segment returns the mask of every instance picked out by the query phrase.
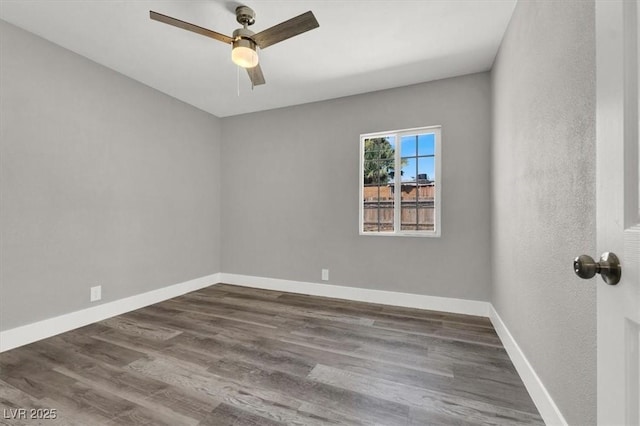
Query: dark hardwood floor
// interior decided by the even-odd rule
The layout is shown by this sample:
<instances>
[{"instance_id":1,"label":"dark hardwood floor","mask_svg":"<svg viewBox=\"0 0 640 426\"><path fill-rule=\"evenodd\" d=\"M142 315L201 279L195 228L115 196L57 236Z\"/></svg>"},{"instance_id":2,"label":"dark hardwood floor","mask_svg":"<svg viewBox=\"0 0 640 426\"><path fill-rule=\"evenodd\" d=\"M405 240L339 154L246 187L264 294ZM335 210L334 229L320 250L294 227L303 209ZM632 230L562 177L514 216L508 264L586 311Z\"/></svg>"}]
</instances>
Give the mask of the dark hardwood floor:
<instances>
[{"instance_id":1,"label":"dark hardwood floor","mask_svg":"<svg viewBox=\"0 0 640 426\"><path fill-rule=\"evenodd\" d=\"M490 323L486 318L362 303L223 285L217 285L0 354L0 423L12 425L27 424L60 425L332 425L519 425L544 424ZM57 418L39 421L9 418L19 409L43 409L29 414L43 415L47 409L55 409Z\"/></svg>"}]
</instances>

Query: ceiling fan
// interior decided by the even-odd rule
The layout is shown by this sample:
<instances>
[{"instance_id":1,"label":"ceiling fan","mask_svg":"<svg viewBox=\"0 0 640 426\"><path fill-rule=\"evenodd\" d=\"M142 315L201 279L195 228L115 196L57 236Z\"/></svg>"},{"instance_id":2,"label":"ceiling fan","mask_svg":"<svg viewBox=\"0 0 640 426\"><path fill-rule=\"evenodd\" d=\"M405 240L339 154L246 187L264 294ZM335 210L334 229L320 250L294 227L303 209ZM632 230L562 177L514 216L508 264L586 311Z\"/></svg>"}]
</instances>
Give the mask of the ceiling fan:
<instances>
[{"instance_id":1,"label":"ceiling fan","mask_svg":"<svg viewBox=\"0 0 640 426\"><path fill-rule=\"evenodd\" d=\"M152 11L150 11L150 18L154 20L203 35L232 45L232 60L239 66L247 69L248 74L253 86L265 84L265 80L259 64L259 60L256 48L264 49L270 46L320 26L311 10L307 12L283 22L260 32L255 33L247 28L255 23L255 12L247 6L238 6L235 11L237 22L244 26L236 29L231 37L178 19Z\"/></svg>"}]
</instances>

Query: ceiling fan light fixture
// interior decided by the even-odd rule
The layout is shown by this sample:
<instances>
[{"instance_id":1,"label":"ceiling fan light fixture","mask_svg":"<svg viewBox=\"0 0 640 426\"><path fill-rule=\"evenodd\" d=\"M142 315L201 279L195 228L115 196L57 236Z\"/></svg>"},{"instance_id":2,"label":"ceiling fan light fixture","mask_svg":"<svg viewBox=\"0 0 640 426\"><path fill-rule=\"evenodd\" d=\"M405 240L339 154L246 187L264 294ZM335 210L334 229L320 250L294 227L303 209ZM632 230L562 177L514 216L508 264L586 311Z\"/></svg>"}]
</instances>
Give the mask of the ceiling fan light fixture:
<instances>
[{"instance_id":1,"label":"ceiling fan light fixture","mask_svg":"<svg viewBox=\"0 0 640 426\"><path fill-rule=\"evenodd\" d=\"M320 26L311 11L307 12L271 27L256 34L247 27L255 23L255 13L251 8L241 5L236 8L236 19L243 27L234 30L232 37L199 26L176 18L150 10L150 19L199 34L232 45L232 61L239 66L245 68L252 83L252 87L265 84L264 76L260 65L256 47L264 49L270 46L306 32Z\"/></svg>"},{"instance_id":2,"label":"ceiling fan light fixture","mask_svg":"<svg viewBox=\"0 0 640 426\"><path fill-rule=\"evenodd\" d=\"M232 57L232 61L239 66L245 68L252 68L258 65L259 61L255 43L251 40L245 39L240 39L233 41Z\"/></svg>"}]
</instances>

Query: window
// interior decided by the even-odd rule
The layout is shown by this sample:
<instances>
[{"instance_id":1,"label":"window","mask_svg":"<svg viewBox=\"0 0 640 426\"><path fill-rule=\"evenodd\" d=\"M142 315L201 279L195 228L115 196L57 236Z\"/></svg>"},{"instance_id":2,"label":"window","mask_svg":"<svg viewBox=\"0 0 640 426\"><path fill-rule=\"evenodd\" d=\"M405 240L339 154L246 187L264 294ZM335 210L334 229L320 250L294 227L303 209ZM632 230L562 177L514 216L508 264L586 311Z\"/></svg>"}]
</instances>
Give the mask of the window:
<instances>
[{"instance_id":1,"label":"window","mask_svg":"<svg viewBox=\"0 0 640 426\"><path fill-rule=\"evenodd\" d=\"M360 235L421 236L440 236L441 223L440 216L440 178L441 126L432 126L423 128L365 134L360 136Z\"/></svg>"}]
</instances>

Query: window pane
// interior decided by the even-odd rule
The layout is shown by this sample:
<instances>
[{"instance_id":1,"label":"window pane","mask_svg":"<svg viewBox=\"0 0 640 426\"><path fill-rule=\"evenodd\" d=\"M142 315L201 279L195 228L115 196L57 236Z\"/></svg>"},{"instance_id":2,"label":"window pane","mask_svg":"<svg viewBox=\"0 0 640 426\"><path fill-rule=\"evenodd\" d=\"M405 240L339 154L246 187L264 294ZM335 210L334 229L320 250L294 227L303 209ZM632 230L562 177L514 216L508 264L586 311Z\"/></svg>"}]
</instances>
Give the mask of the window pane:
<instances>
[{"instance_id":1,"label":"window pane","mask_svg":"<svg viewBox=\"0 0 640 426\"><path fill-rule=\"evenodd\" d=\"M381 191L383 188L376 184L369 184L364 186L363 191L363 198L365 203L369 202L377 204L381 195L382 197Z\"/></svg>"},{"instance_id":2,"label":"window pane","mask_svg":"<svg viewBox=\"0 0 640 426\"><path fill-rule=\"evenodd\" d=\"M395 153L395 137L391 136L386 137L381 137L365 139L364 144L364 156L365 160L372 159L389 159L393 160Z\"/></svg>"},{"instance_id":3,"label":"window pane","mask_svg":"<svg viewBox=\"0 0 640 426\"><path fill-rule=\"evenodd\" d=\"M363 181L362 181L365 186L368 185L373 184L375 180L375 174L371 173L371 170L374 170L376 167L375 162L370 160L365 160L363 164Z\"/></svg>"},{"instance_id":4,"label":"window pane","mask_svg":"<svg viewBox=\"0 0 640 426\"><path fill-rule=\"evenodd\" d=\"M418 164L417 175L418 179L418 183L423 184L433 183L435 179L435 157L422 157L417 160Z\"/></svg>"},{"instance_id":5,"label":"window pane","mask_svg":"<svg viewBox=\"0 0 640 426\"><path fill-rule=\"evenodd\" d=\"M393 231L394 229L393 222L394 224L394 214L393 201L386 201L381 203L381 207L379 211L380 227L380 231Z\"/></svg>"},{"instance_id":6,"label":"window pane","mask_svg":"<svg viewBox=\"0 0 640 426\"><path fill-rule=\"evenodd\" d=\"M415 182L417 174L417 158L404 158L401 160L402 172L401 180L404 182Z\"/></svg>"},{"instance_id":7,"label":"window pane","mask_svg":"<svg viewBox=\"0 0 640 426\"><path fill-rule=\"evenodd\" d=\"M393 152L395 153L396 144L396 140L395 136L387 136L386 139L390 146Z\"/></svg>"},{"instance_id":8,"label":"window pane","mask_svg":"<svg viewBox=\"0 0 640 426\"><path fill-rule=\"evenodd\" d=\"M426 158L419 158L418 161L419 178L417 183L418 201L419 207L433 209L435 198L436 183L434 180L435 164L435 159L431 156ZM426 219L419 218L421 223ZM436 223L431 220L429 224Z\"/></svg>"},{"instance_id":9,"label":"window pane","mask_svg":"<svg viewBox=\"0 0 640 426\"><path fill-rule=\"evenodd\" d=\"M388 141L382 140L370 140L369 148L368 152L372 157L374 153L377 159L366 159L363 164L364 168L363 173L363 232L393 232L393 196L391 172L394 165L394 149L388 150L391 145ZM379 158L385 155L390 155L390 158Z\"/></svg>"},{"instance_id":10,"label":"window pane","mask_svg":"<svg viewBox=\"0 0 640 426\"><path fill-rule=\"evenodd\" d=\"M424 202L426 203L420 203L420 207L418 210L418 230L434 230L434 212L433 203Z\"/></svg>"},{"instance_id":11,"label":"window pane","mask_svg":"<svg viewBox=\"0 0 640 426\"><path fill-rule=\"evenodd\" d=\"M369 203L365 203L363 210L363 232L378 232L378 207L376 202L375 204Z\"/></svg>"},{"instance_id":12,"label":"window pane","mask_svg":"<svg viewBox=\"0 0 640 426\"><path fill-rule=\"evenodd\" d=\"M401 198L403 206L411 206L415 207L415 204L417 200L417 188L413 182L407 182L402 184L401 189Z\"/></svg>"},{"instance_id":13,"label":"window pane","mask_svg":"<svg viewBox=\"0 0 640 426\"><path fill-rule=\"evenodd\" d=\"M363 179L364 185L380 184L385 185L393 181L392 177L393 165L393 160L367 160L364 162Z\"/></svg>"},{"instance_id":14,"label":"window pane","mask_svg":"<svg viewBox=\"0 0 640 426\"><path fill-rule=\"evenodd\" d=\"M415 202L412 203L402 204L401 215L401 230L416 230L417 224L417 211Z\"/></svg>"},{"instance_id":15,"label":"window pane","mask_svg":"<svg viewBox=\"0 0 640 426\"><path fill-rule=\"evenodd\" d=\"M418 136L418 156L425 155L435 155L435 134L431 133L427 134L423 134Z\"/></svg>"},{"instance_id":16,"label":"window pane","mask_svg":"<svg viewBox=\"0 0 640 426\"><path fill-rule=\"evenodd\" d=\"M426 185L419 185L417 188L418 198L418 202L420 203L428 201L433 203L435 199L435 185L431 184Z\"/></svg>"},{"instance_id":17,"label":"window pane","mask_svg":"<svg viewBox=\"0 0 640 426\"><path fill-rule=\"evenodd\" d=\"M401 157L414 157L417 155L416 140L417 138L414 134L409 136L403 136L401 139Z\"/></svg>"}]
</instances>

